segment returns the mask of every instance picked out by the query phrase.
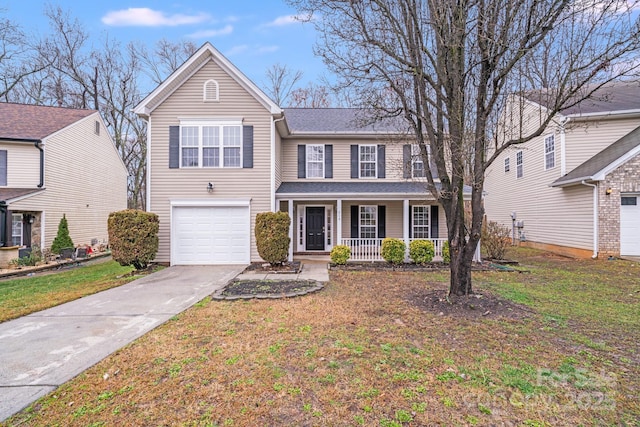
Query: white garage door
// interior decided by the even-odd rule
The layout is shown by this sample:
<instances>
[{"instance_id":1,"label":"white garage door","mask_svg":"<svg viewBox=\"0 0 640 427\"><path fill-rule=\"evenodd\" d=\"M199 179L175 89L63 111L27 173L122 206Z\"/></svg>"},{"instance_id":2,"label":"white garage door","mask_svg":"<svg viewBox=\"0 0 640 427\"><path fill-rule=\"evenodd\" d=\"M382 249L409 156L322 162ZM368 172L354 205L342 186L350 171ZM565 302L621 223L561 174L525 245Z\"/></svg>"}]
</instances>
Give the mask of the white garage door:
<instances>
[{"instance_id":1,"label":"white garage door","mask_svg":"<svg viewBox=\"0 0 640 427\"><path fill-rule=\"evenodd\" d=\"M622 195L621 199L620 222L620 251L621 255L625 255L640 256L640 195Z\"/></svg>"},{"instance_id":2,"label":"white garage door","mask_svg":"<svg viewBox=\"0 0 640 427\"><path fill-rule=\"evenodd\" d=\"M193 207L182 206L173 208L172 253L172 265L244 264L250 262L250 220L249 207L243 206L235 206L229 207L219 206Z\"/></svg>"}]
</instances>

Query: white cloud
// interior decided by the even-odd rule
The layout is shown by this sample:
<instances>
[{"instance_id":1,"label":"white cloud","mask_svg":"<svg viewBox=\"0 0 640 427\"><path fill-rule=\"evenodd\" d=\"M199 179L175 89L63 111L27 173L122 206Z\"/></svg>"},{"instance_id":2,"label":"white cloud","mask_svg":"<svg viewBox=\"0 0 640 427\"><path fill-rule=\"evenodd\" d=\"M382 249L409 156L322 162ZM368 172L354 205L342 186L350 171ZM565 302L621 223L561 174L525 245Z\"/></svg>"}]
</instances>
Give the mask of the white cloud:
<instances>
[{"instance_id":1,"label":"white cloud","mask_svg":"<svg viewBox=\"0 0 640 427\"><path fill-rule=\"evenodd\" d=\"M277 52L275 51L279 50L279 46L273 45L269 46L263 46L258 48L257 51L258 54L263 54Z\"/></svg>"},{"instance_id":2,"label":"white cloud","mask_svg":"<svg viewBox=\"0 0 640 427\"><path fill-rule=\"evenodd\" d=\"M146 26L150 27L161 26L175 26L201 23L212 18L207 13L201 13L194 15L176 14L168 15L164 12L145 8L130 8L115 11L111 11L102 17L102 22L107 25L114 26Z\"/></svg>"},{"instance_id":3,"label":"white cloud","mask_svg":"<svg viewBox=\"0 0 640 427\"><path fill-rule=\"evenodd\" d=\"M270 27L278 27L283 26L309 21L311 17L310 15L284 15L286 16L281 16L264 25Z\"/></svg>"},{"instance_id":4,"label":"white cloud","mask_svg":"<svg viewBox=\"0 0 640 427\"><path fill-rule=\"evenodd\" d=\"M231 34L233 31L233 25L226 25L225 27L217 29L205 30L198 31L194 33L188 35L189 38L199 39L215 37L225 35Z\"/></svg>"},{"instance_id":5,"label":"white cloud","mask_svg":"<svg viewBox=\"0 0 640 427\"><path fill-rule=\"evenodd\" d=\"M249 45L236 45L238 46L234 46L225 52L225 56L230 57L236 55L241 54L245 52L249 49Z\"/></svg>"}]
</instances>

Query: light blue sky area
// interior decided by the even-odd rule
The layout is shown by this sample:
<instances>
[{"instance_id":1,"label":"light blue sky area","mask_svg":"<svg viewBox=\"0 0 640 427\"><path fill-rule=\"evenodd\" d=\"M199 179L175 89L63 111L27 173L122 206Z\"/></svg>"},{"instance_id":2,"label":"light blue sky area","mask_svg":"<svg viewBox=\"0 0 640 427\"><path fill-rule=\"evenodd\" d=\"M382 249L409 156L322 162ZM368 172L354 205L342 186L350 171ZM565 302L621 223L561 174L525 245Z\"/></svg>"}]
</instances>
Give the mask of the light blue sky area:
<instances>
[{"instance_id":1,"label":"light blue sky area","mask_svg":"<svg viewBox=\"0 0 640 427\"><path fill-rule=\"evenodd\" d=\"M125 43L135 39L151 47L162 37L174 42L183 39L189 40L200 46L208 40L244 73L260 87L264 87L266 69L276 63L285 64L291 69L304 71L303 85L310 81L319 82L322 75L328 74L320 58L314 57L312 50L316 35L312 24L298 22L293 15L297 12L282 1L266 0L229 0L225 1L173 0L126 0L94 1L62 0L47 2L24 0L0 0L0 17L6 18L19 25L26 34L41 35L51 32L43 12L46 5L59 6L79 20L90 35L93 43L99 46L102 39L107 36Z\"/></svg>"}]
</instances>

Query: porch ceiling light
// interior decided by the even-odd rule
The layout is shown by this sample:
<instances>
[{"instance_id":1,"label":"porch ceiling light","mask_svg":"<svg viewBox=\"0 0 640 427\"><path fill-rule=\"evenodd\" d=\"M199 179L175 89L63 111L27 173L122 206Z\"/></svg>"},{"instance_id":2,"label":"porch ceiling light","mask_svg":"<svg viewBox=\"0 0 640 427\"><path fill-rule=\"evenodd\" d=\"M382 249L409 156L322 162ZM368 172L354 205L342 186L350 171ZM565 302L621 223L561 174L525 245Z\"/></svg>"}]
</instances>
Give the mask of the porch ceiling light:
<instances>
[{"instance_id":1,"label":"porch ceiling light","mask_svg":"<svg viewBox=\"0 0 640 427\"><path fill-rule=\"evenodd\" d=\"M207 191L208 193L212 193L214 189L214 184L211 182L210 181L207 185Z\"/></svg>"}]
</instances>

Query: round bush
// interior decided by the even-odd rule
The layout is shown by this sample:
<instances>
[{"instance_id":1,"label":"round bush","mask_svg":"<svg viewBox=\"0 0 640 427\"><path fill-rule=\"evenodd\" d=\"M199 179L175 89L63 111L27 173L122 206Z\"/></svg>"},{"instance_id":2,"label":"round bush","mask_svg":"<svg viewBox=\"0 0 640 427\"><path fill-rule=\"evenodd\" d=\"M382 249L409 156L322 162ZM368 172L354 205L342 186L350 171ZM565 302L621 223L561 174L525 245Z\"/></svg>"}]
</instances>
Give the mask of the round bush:
<instances>
[{"instance_id":1,"label":"round bush","mask_svg":"<svg viewBox=\"0 0 640 427\"><path fill-rule=\"evenodd\" d=\"M330 257L332 263L339 265L345 265L347 262L351 255L351 251L349 247L345 245L337 245L331 250Z\"/></svg>"},{"instance_id":2,"label":"round bush","mask_svg":"<svg viewBox=\"0 0 640 427\"><path fill-rule=\"evenodd\" d=\"M385 238L382 242L381 254L384 260L390 263L397 264L404 262L406 246L402 240L395 238Z\"/></svg>"},{"instance_id":3,"label":"round bush","mask_svg":"<svg viewBox=\"0 0 640 427\"><path fill-rule=\"evenodd\" d=\"M159 222L157 214L136 210L125 210L110 213L108 220L108 226L109 244L111 248L113 259L123 266L132 265L138 270L144 269L155 257L158 250L158 240Z\"/></svg>"},{"instance_id":4,"label":"round bush","mask_svg":"<svg viewBox=\"0 0 640 427\"><path fill-rule=\"evenodd\" d=\"M411 260L417 264L423 264L431 262L435 253L434 246L432 242L427 240L415 240L410 242L409 249L409 255Z\"/></svg>"},{"instance_id":5,"label":"round bush","mask_svg":"<svg viewBox=\"0 0 640 427\"><path fill-rule=\"evenodd\" d=\"M255 233L257 250L261 258L272 265L276 265L284 263L288 257L290 241L289 234L289 229L291 221L287 212L263 212L256 215L255 226Z\"/></svg>"}]
</instances>

